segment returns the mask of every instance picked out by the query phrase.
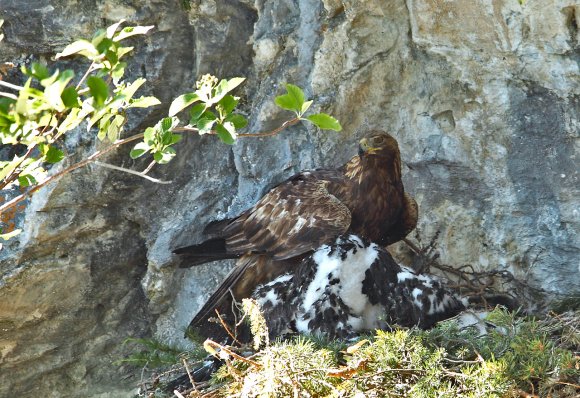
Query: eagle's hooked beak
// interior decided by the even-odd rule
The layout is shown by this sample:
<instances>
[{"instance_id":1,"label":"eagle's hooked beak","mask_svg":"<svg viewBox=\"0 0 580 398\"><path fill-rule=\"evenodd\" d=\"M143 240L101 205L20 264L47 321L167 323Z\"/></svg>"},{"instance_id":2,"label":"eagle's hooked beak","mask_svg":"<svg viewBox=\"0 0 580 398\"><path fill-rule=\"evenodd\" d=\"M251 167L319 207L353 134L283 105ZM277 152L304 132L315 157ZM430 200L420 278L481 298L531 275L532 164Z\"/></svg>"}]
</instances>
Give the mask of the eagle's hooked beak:
<instances>
[{"instance_id":1,"label":"eagle's hooked beak","mask_svg":"<svg viewBox=\"0 0 580 398\"><path fill-rule=\"evenodd\" d=\"M359 141L359 146L358 153L359 157L361 157L366 153L371 153L371 154L377 151L377 148L372 147L369 143L368 138L364 138Z\"/></svg>"}]
</instances>

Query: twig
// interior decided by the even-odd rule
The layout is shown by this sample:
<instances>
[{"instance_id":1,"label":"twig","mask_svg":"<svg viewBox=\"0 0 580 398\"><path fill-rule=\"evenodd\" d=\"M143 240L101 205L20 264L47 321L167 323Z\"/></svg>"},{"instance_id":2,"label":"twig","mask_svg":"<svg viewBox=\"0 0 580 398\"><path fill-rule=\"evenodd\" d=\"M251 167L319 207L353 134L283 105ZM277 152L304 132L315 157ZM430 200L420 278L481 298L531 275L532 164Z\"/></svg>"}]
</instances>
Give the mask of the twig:
<instances>
[{"instance_id":1,"label":"twig","mask_svg":"<svg viewBox=\"0 0 580 398\"><path fill-rule=\"evenodd\" d=\"M404 238L403 241L405 243L418 255L421 255L423 252L420 248L407 238Z\"/></svg>"},{"instance_id":2,"label":"twig","mask_svg":"<svg viewBox=\"0 0 580 398\"><path fill-rule=\"evenodd\" d=\"M154 159L147 167L146 169L141 172L141 174L145 175L146 174L149 172L156 163L156 162Z\"/></svg>"},{"instance_id":3,"label":"twig","mask_svg":"<svg viewBox=\"0 0 580 398\"><path fill-rule=\"evenodd\" d=\"M0 214L1 214L8 209L12 208L32 195L37 191L53 181L63 176L94 161L98 158L110 152L114 149L122 145L135 140L143 138L144 134L140 133L122 140L118 140L108 147L94 153L87 158L53 175L37 185L34 186L24 193L14 198L0 207Z\"/></svg>"},{"instance_id":4,"label":"twig","mask_svg":"<svg viewBox=\"0 0 580 398\"><path fill-rule=\"evenodd\" d=\"M277 134L286 128L296 124L302 119L298 118L293 118L283 123L278 127L272 131L255 133L247 133L237 134L237 137L256 137L254 138L273 136ZM171 130L174 132L194 132L198 133L201 131L197 128L193 127L187 127L177 127ZM218 133L214 130L210 130L207 134L214 135Z\"/></svg>"},{"instance_id":5,"label":"twig","mask_svg":"<svg viewBox=\"0 0 580 398\"><path fill-rule=\"evenodd\" d=\"M182 126L183 127L176 127L171 130L174 132L195 132L199 133L200 130L198 128Z\"/></svg>"},{"instance_id":6,"label":"twig","mask_svg":"<svg viewBox=\"0 0 580 398\"><path fill-rule=\"evenodd\" d=\"M262 137L273 136L277 134L286 128L296 124L302 119L299 118L294 118L285 122L277 128L276 129L269 132L256 133L240 134L236 135L239 137Z\"/></svg>"},{"instance_id":7,"label":"twig","mask_svg":"<svg viewBox=\"0 0 580 398\"><path fill-rule=\"evenodd\" d=\"M573 387L579 390L580 392L580 385L566 382L560 381L556 381L553 383L557 384L569 386Z\"/></svg>"},{"instance_id":8,"label":"twig","mask_svg":"<svg viewBox=\"0 0 580 398\"><path fill-rule=\"evenodd\" d=\"M33 152L36 148L39 143L35 142L28 146L27 152L24 155L18 162L18 163L13 169L8 176L5 177L0 185L0 189L3 189L18 177L23 170L18 170L19 166L28 158L32 155ZM46 126L45 125L40 134L42 136L50 134L54 131L55 127L52 127L48 132L46 131L54 115L51 114L51 118ZM51 143L54 142L55 138L49 142Z\"/></svg>"},{"instance_id":9,"label":"twig","mask_svg":"<svg viewBox=\"0 0 580 398\"><path fill-rule=\"evenodd\" d=\"M124 172L141 177L150 181L161 184L169 184L173 182L171 181L167 181L156 179L152 177L146 175L142 172L140 172L125 168L98 161L94 161L93 163L100 166L111 169Z\"/></svg>"},{"instance_id":10,"label":"twig","mask_svg":"<svg viewBox=\"0 0 580 398\"><path fill-rule=\"evenodd\" d=\"M0 86L5 86L5 87L19 91L24 89L24 87L20 86L0 80Z\"/></svg>"},{"instance_id":11,"label":"twig","mask_svg":"<svg viewBox=\"0 0 580 398\"><path fill-rule=\"evenodd\" d=\"M173 393L179 398L185 398L178 390L174 390Z\"/></svg>"},{"instance_id":12,"label":"twig","mask_svg":"<svg viewBox=\"0 0 580 398\"><path fill-rule=\"evenodd\" d=\"M216 348L218 348L236 359L240 360L240 361L248 363L260 369L262 368L262 365L254 361L247 358L241 356L228 348L217 343L209 339L207 339L204 343L204 345L208 345L215 349Z\"/></svg>"},{"instance_id":13,"label":"twig","mask_svg":"<svg viewBox=\"0 0 580 398\"><path fill-rule=\"evenodd\" d=\"M539 396L532 393L531 394L522 390L517 390L519 397L524 398L539 398Z\"/></svg>"},{"instance_id":14,"label":"twig","mask_svg":"<svg viewBox=\"0 0 580 398\"><path fill-rule=\"evenodd\" d=\"M144 392L147 391L147 387L145 383L144 378L145 371L147 368L149 362L146 362L142 369L141 370L140 386L141 388Z\"/></svg>"},{"instance_id":15,"label":"twig","mask_svg":"<svg viewBox=\"0 0 580 398\"><path fill-rule=\"evenodd\" d=\"M8 185L14 180L17 178L18 174L17 170L24 160L28 158L31 154L36 146L36 144L33 144L35 145L30 146L25 154L20 160L16 166L4 179L0 185L0 189L2 189Z\"/></svg>"},{"instance_id":16,"label":"twig","mask_svg":"<svg viewBox=\"0 0 580 398\"><path fill-rule=\"evenodd\" d=\"M15 100L16 100L19 98L15 95L10 93L3 92L0 92L0 96L8 98ZM0 81L1 83L1 79Z\"/></svg>"},{"instance_id":17,"label":"twig","mask_svg":"<svg viewBox=\"0 0 580 398\"><path fill-rule=\"evenodd\" d=\"M186 360L185 358L182 358L183 363L189 378L190 382L192 385L194 389L198 394L199 396L199 392L196 387L195 382L192 376Z\"/></svg>"},{"instance_id":18,"label":"twig","mask_svg":"<svg viewBox=\"0 0 580 398\"><path fill-rule=\"evenodd\" d=\"M222 326L227 333L233 340L233 342L237 343L237 344L241 345L241 344L228 326L223 319L217 309L215 309L215 312Z\"/></svg>"},{"instance_id":19,"label":"twig","mask_svg":"<svg viewBox=\"0 0 580 398\"><path fill-rule=\"evenodd\" d=\"M85 73L79 81L76 86L76 90L78 90L84 81L93 70L93 67L95 63L95 61L93 61Z\"/></svg>"}]
</instances>

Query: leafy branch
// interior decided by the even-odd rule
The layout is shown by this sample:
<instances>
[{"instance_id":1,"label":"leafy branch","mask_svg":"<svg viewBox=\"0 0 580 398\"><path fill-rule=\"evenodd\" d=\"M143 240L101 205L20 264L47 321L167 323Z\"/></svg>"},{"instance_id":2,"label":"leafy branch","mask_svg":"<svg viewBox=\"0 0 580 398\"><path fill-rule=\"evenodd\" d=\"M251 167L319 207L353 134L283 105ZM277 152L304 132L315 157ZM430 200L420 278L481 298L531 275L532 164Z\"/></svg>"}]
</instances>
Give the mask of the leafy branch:
<instances>
[{"instance_id":1,"label":"leafy branch","mask_svg":"<svg viewBox=\"0 0 580 398\"><path fill-rule=\"evenodd\" d=\"M210 75L205 75L197 82L195 91L178 96L170 105L169 115L142 133L121 139L128 117L128 110L132 108L147 108L161 104L154 96L135 97L136 92L147 82L141 77L131 82L123 80L127 64L123 58L132 51L133 47L121 45L129 37L147 34L153 26L123 26L121 21L97 32L91 40L78 40L67 46L56 55L56 59L80 55L91 63L77 82L73 70L50 72L46 66L39 63L32 63L30 69L22 67L22 73L29 78L22 86L0 80L0 86L15 92L0 92L0 140L3 145L12 145L16 153L11 160L0 160L0 189L11 189L16 186L27 190L0 206L0 214L14 207L46 185L67 174L90 163L139 176L155 183L170 183L146 175L156 165L169 163L176 155L175 145L182 139L181 133L213 134L226 144L234 144L238 137L261 137L272 136L301 121L308 121L323 129L341 130L340 123L330 116L322 113L303 117L313 101L306 101L303 91L299 87L286 84L287 93L274 99L279 107L296 112L296 117L288 120L272 131L251 134L237 132L248 125L246 118L236 111L240 98L231 94L246 79L238 77L220 80ZM108 142L108 146L50 176L46 172L47 165L56 164L66 159L62 143L62 136L80 126L84 121L88 132L95 127L99 141ZM142 172L96 161L102 156L123 145L140 139L129 154L134 159L150 154L153 159ZM189 107L188 125L182 126L177 115ZM15 150L23 147L27 148L25 152Z\"/></svg>"}]
</instances>

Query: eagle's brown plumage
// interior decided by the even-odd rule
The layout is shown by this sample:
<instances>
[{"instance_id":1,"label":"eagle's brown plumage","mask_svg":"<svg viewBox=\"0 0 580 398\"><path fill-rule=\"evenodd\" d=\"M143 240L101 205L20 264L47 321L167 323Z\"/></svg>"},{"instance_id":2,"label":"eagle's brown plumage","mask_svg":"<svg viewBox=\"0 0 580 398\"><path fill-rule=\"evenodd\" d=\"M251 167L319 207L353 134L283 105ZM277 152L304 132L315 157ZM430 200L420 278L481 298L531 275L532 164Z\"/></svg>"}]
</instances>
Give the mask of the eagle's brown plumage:
<instances>
[{"instance_id":1,"label":"eagle's brown plumage","mask_svg":"<svg viewBox=\"0 0 580 398\"><path fill-rule=\"evenodd\" d=\"M182 258L182 268L211 261L228 258L242 258L196 316L190 325L195 328L211 314L215 308L228 311L231 303L230 291L237 299L248 297L257 285L268 281L286 272L320 245L333 241L340 233L353 233L384 246L401 240L415 227L417 220L417 204L405 191L401 179L401 160L397 141L391 136L383 132L375 132L360 141L359 154L338 169L308 171L297 174L274 188L252 207L233 219L220 221L209 225L206 231L216 237L197 245L180 248L174 251Z\"/></svg>"}]
</instances>

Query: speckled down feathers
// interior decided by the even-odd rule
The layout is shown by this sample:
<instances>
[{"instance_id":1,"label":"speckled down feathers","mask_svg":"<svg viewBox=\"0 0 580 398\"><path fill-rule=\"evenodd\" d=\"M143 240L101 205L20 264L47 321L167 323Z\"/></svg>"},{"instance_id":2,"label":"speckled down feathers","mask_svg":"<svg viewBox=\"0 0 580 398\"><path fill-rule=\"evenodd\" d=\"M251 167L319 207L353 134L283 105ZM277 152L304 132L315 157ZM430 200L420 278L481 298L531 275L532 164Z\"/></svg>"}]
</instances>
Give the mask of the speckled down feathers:
<instances>
[{"instance_id":1,"label":"speckled down feathers","mask_svg":"<svg viewBox=\"0 0 580 398\"><path fill-rule=\"evenodd\" d=\"M465 301L446 289L435 276L416 274L409 268L397 264L385 249L353 235L339 237L334 244L322 246L302 262L296 273L283 275L269 283L257 287L253 296L262 307L272 338L289 333L303 333L323 335L332 338L348 338L364 330L387 329L396 324L401 326L427 328L439 321L455 315L465 308Z\"/></svg>"}]
</instances>

